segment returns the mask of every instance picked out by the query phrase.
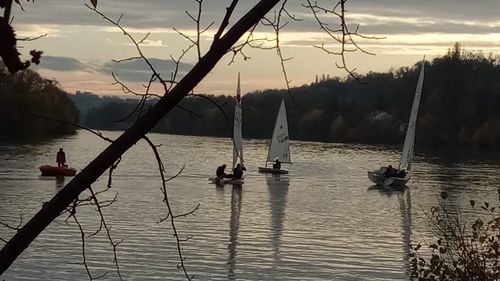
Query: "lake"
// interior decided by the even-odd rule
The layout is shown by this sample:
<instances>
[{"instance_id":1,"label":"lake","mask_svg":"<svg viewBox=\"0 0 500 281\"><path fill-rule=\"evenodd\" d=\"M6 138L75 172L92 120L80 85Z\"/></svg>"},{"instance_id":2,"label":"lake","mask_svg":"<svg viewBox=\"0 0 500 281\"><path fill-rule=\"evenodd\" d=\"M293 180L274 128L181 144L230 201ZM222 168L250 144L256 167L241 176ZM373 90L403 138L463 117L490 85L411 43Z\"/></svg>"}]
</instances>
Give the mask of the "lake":
<instances>
[{"instance_id":1,"label":"lake","mask_svg":"<svg viewBox=\"0 0 500 281\"><path fill-rule=\"evenodd\" d=\"M230 139L151 134L153 142L161 145L158 149L162 156L167 175L173 176L183 167L181 175L167 183L168 194L175 214L187 213L199 205L195 213L176 219L176 226L180 238L191 238L181 244L188 273L195 275L195 280L408 280L408 242L432 241L432 233L424 213L437 203L437 196L443 191L448 191L451 201L459 207L467 205L470 199L480 201L496 199L500 180L500 155L496 152L463 151L455 149L417 147L409 189L402 192L388 192L373 188L365 172L387 164L398 165L400 146L379 146L320 143L292 141L291 154L293 166L282 165L291 170L289 175L276 177L259 174L256 168L265 164L267 145L265 140L244 140L244 155L247 169L243 187L218 187L208 182L208 177L214 175L216 167L224 163L232 165L232 145ZM117 248L120 272L124 280L185 280L183 272L177 268L179 259L171 225L167 222L158 223L166 215L157 163L149 146L142 140L125 154L113 174L112 189L100 195L99 200L118 199L110 206L103 209L114 241L124 240ZM26 221L70 180L41 177L37 166L55 163L55 155L60 146L65 149L68 162L71 166L81 170L108 144L86 131L79 131L77 135L48 141L32 141L14 144L4 141L0 142L0 221L15 226ZM79 229L71 218L66 222L67 214L63 214L46 229L16 261L0 279L10 280L89 280L82 262L82 242ZM94 206L82 206L76 212L85 232L86 259L94 276L106 274L101 280L118 280L113 261L113 252L104 232L88 237L99 228L100 218ZM95 191L104 190L108 181L107 174L92 186ZM0 238L7 239L12 235L12 231L0 225ZM109 137L116 138L119 132L104 132Z\"/></svg>"}]
</instances>

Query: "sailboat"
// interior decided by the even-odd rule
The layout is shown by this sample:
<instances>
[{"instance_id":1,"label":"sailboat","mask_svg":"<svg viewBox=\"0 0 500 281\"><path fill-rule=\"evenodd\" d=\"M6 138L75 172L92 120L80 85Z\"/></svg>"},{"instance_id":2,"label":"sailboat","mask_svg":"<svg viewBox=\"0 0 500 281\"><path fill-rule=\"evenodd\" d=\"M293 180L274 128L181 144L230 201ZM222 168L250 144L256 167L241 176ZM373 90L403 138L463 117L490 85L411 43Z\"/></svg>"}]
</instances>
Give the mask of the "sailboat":
<instances>
[{"instance_id":1,"label":"sailboat","mask_svg":"<svg viewBox=\"0 0 500 281\"><path fill-rule=\"evenodd\" d=\"M276 120L271 141L269 148L265 167L259 167L258 171L262 173L284 174L288 174L288 171L283 169L274 167L269 169L267 166L269 162L275 162L291 164L290 151L289 135L288 128L286 110L284 100L282 100Z\"/></svg>"},{"instance_id":2,"label":"sailboat","mask_svg":"<svg viewBox=\"0 0 500 281\"><path fill-rule=\"evenodd\" d=\"M398 169L395 169L390 166L388 167L381 167L380 169L373 171L368 171L368 178L373 182L378 185L394 187L404 187L411 177L410 174L412 162L413 160L416 124L421 95L423 86L424 76L425 60L423 60L419 76L414 99L409 120L402 152Z\"/></svg>"},{"instance_id":3,"label":"sailboat","mask_svg":"<svg viewBox=\"0 0 500 281\"><path fill-rule=\"evenodd\" d=\"M238 72L238 80L236 94L234 115L232 144L233 142L233 159L231 171L235 168L237 164L244 166L243 152L242 129L242 118L241 95L240 79L240 75ZM243 178L240 179L226 178L210 177L209 179L212 183L221 184L226 184L224 183L233 184L243 184Z\"/></svg>"}]
</instances>

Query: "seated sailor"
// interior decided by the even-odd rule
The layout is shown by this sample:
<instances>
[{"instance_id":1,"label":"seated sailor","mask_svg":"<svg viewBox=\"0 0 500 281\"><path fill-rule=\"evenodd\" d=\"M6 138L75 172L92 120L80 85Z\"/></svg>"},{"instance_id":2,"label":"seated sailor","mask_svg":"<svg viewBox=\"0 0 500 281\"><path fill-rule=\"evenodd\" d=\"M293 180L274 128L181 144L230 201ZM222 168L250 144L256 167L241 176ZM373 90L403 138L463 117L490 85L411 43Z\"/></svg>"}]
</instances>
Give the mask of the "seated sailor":
<instances>
[{"instance_id":1,"label":"seated sailor","mask_svg":"<svg viewBox=\"0 0 500 281\"><path fill-rule=\"evenodd\" d=\"M275 160L275 163L273 163L273 169L280 170L281 168L281 163L277 157Z\"/></svg>"}]
</instances>

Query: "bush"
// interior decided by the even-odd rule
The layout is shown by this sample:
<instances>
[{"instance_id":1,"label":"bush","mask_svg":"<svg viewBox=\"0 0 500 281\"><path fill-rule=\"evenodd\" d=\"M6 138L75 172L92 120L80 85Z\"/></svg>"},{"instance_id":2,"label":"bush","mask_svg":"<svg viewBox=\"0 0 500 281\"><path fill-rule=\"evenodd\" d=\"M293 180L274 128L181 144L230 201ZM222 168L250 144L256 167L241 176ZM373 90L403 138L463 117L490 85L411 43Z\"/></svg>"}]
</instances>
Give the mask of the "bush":
<instances>
[{"instance_id":1,"label":"bush","mask_svg":"<svg viewBox=\"0 0 500 281\"><path fill-rule=\"evenodd\" d=\"M478 208L474 200L470 200L470 211L464 219L465 210L460 210L448 200L447 192L442 192L438 200L438 205L431 209L431 213L427 215L437 239L435 243L429 245L430 252L420 253L423 244L411 245L410 256L411 271L410 276L412 280L446 280L481 281L500 280L499 250L500 240L500 217L498 206L491 206L487 201ZM498 189L499 199L500 203L500 189Z\"/></svg>"}]
</instances>

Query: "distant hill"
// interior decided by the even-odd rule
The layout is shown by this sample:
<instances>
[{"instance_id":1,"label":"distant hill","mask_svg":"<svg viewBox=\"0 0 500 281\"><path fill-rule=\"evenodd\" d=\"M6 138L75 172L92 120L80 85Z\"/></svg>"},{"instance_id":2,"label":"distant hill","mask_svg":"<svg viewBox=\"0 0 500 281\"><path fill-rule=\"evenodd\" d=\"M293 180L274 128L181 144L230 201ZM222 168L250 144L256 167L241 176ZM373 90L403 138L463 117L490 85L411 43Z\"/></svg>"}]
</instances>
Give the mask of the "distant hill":
<instances>
[{"instance_id":1,"label":"distant hill","mask_svg":"<svg viewBox=\"0 0 500 281\"><path fill-rule=\"evenodd\" d=\"M78 109L80 113L79 118L81 120L85 120L87 113L90 109L98 108L108 103L113 102L121 102L122 98L112 96L110 97L101 97L97 95L93 94L89 92L82 92L78 91L74 94L70 94L67 96L71 99Z\"/></svg>"},{"instance_id":2,"label":"distant hill","mask_svg":"<svg viewBox=\"0 0 500 281\"><path fill-rule=\"evenodd\" d=\"M350 78L345 79L324 77L308 85L292 88L290 93L284 90L268 90L249 93L242 98L243 116L243 137L248 138L270 138L278 108L282 99L286 101L291 138L299 140L334 142L381 143L402 143L415 91L420 66L420 62L412 67L405 67L385 73L369 73L360 77L362 83ZM427 63L424 85L417 127L416 144L443 146L460 146L487 149L500 149L500 68L497 60L478 53L467 53L457 47L444 56ZM230 136L234 104L234 98L230 96L208 96L204 98L191 96L186 98L154 128L154 132L193 135ZM136 100L124 100L114 99L87 111L83 124L96 129L126 129L138 116ZM225 114L205 99L210 98L221 107Z\"/></svg>"}]
</instances>

